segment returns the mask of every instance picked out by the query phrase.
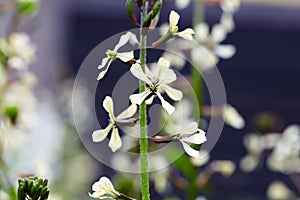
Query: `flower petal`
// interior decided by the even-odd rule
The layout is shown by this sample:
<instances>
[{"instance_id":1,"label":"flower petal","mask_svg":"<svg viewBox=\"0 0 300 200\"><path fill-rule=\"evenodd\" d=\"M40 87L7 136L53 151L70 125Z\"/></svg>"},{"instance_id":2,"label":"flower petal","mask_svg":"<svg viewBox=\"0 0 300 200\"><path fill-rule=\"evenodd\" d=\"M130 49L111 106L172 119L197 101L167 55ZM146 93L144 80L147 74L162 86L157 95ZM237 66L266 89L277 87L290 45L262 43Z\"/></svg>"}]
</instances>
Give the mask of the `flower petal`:
<instances>
[{"instance_id":1,"label":"flower petal","mask_svg":"<svg viewBox=\"0 0 300 200\"><path fill-rule=\"evenodd\" d=\"M124 119L132 117L136 112L137 110L137 105L133 104L131 105L125 110L116 117L118 119Z\"/></svg>"},{"instance_id":2,"label":"flower petal","mask_svg":"<svg viewBox=\"0 0 300 200\"><path fill-rule=\"evenodd\" d=\"M175 109L175 107L174 107L166 101L164 99L161 95L161 94L157 92L158 93L156 93L162 104L162 107L167 111L169 115L172 115L174 113Z\"/></svg>"},{"instance_id":3,"label":"flower petal","mask_svg":"<svg viewBox=\"0 0 300 200\"><path fill-rule=\"evenodd\" d=\"M235 54L236 50L235 46L231 45L217 45L214 50L217 56L221 57L219 58L228 59L230 58Z\"/></svg>"},{"instance_id":4,"label":"flower petal","mask_svg":"<svg viewBox=\"0 0 300 200\"><path fill-rule=\"evenodd\" d=\"M119 41L115 47L113 51L116 52L117 52L119 48L123 46L129 41L130 37L131 36L127 33L121 36Z\"/></svg>"},{"instance_id":5,"label":"flower petal","mask_svg":"<svg viewBox=\"0 0 300 200\"><path fill-rule=\"evenodd\" d=\"M216 64L218 61L218 57L211 51L201 46L199 46L191 51L191 57L194 64L202 71L208 71L214 68Z\"/></svg>"},{"instance_id":6,"label":"flower petal","mask_svg":"<svg viewBox=\"0 0 300 200\"><path fill-rule=\"evenodd\" d=\"M230 13L223 13L221 17L220 22L226 30L226 31L230 33L234 30L235 26L234 19L233 20L233 15Z\"/></svg>"},{"instance_id":7,"label":"flower petal","mask_svg":"<svg viewBox=\"0 0 300 200\"><path fill-rule=\"evenodd\" d=\"M151 97L146 100L146 104L149 105L151 105L153 102L154 98L153 94Z\"/></svg>"},{"instance_id":8,"label":"flower petal","mask_svg":"<svg viewBox=\"0 0 300 200\"><path fill-rule=\"evenodd\" d=\"M208 37L209 33L209 27L207 23L204 22L199 24L195 27L195 39L200 42L202 43L206 41Z\"/></svg>"},{"instance_id":9,"label":"flower petal","mask_svg":"<svg viewBox=\"0 0 300 200\"><path fill-rule=\"evenodd\" d=\"M100 142L104 140L107 136L109 132L113 126L113 124L109 124L105 129L97 130L93 132L92 137L93 142Z\"/></svg>"},{"instance_id":10,"label":"flower petal","mask_svg":"<svg viewBox=\"0 0 300 200\"><path fill-rule=\"evenodd\" d=\"M110 119L114 121L115 119L113 110L114 108L113 109L114 104L113 106L113 101L111 97L110 96L106 96L103 102L103 106L104 108L109 114Z\"/></svg>"},{"instance_id":11,"label":"flower petal","mask_svg":"<svg viewBox=\"0 0 300 200\"><path fill-rule=\"evenodd\" d=\"M219 43L223 41L226 37L226 33L227 34L225 29L221 24L217 24L213 26L212 29L211 36L213 40L215 43Z\"/></svg>"},{"instance_id":12,"label":"flower petal","mask_svg":"<svg viewBox=\"0 0 300 200\"><path fill-rule=\"evenodd\" d=\"M178 36L187 40L188 40L192 41L193 39L193 34L195 34L194 30L190 28L188 28L183 31L177 33L177 37Z\"/></svg>"},{"instance_id":13,"label":"flower petal","mask_svg":"<svg viewBox=\"0 0 300 200\"><path fill-rule=\"evenodd\" d=\"M158 82L159 86L161 84L168 84L173 82L177 79L176 75L173 70L169 69L165 69L167 70L162 71L159 78L158 77L159 83Z\"/></svg>"},{"instance_id":14,"label":"flower petal","mask_svg":"<svg viewBox=\"0 0 300 200\"><path fill-rule=\"evenodd\" d=\"M192 122L190 123L186 126L185 127L185 128L180 130L179 133L186 135L189 134L193 134L197 132L198 128L198 123L196 122Z\"/></svg>"},{"instance_id":15,"label":"flower petal","mask_svg":"<svg viewBox=\"0 0 300 200\"><path fill-rule=\"evenodd\" d=\"M183 9L187 7L188 7L189 3L190 5L190 0L176 0L175 2L175 6L179 9Z\"/></svg>"},{"instance_id":16,"label":"flower petal","mask_svg":"<svg viewBox=\"0 0 300 200\"><path fill-rule=\"evenodd\" d=\"M180 15L176 12L172 10L169 16L169 23L170 31L173 32L174 32L175 28L177 25L180 18Z\"/></svg>"},{"instance_id":17,"label":"flower petal","mask_svg":"<svg viewBox=\"0 0 300 200\"><path fill-rule=\"evenodd\" d=\"M111 64L113 60L114 59L110 59L107 64L107 68L103 71L99 73L97 80L100 80L104 77L108 70L110 65L111 65Z\"/></svg>"},{"instance_id":18,"label":"flower petal","mask_svg":"<svg viewBox=\"0 0 300 200\"><path fill-rule=\"evenodd\" d=\"M152 92L148 89L143 92L138 94L136 94L130 95L129 100L130 98L131 103L134 104L140 105L151 93Z\"/></svg>"},{"instance_id":19,"label":"flower petal","mask_svg":"<svg viewBox=\"0 0 300 200\"><path fill-rule=\"evenodd\" d=\"M182 141L181 142L182 144L184 149L187 154L193 157L198 157L200 153L200 151L194 149L188 144Z\"/></svg>"},{"instance_id":20,"label":"flower petal","mask_svg":"<svg viewBox=\"0 0 300 200\"><path fill-rule=\"evenodd\" d=\"M104 57L102 60L101 65L98 66L98 69L101 69L105 67L108 62L110 58L108 57Z\"/></svg>"},{"instance_id":21,"label":"flower petal","mask_svg":"<svg viewBox=\"0 0 300 200\"><path fill-rule=\"evenodd\" d=\"M143 81L149 85L152 85L152 83L145 74L142 69L140 65L141 64L136 63L135 65L134 63L130 69L131 73L137 78Z\"/></svg>"},{"instance_id":22,"label":"flower petal","mask_svg":"<svg viewBox=\"0 0 300 200\"><path fill-rule=\"evenodd\" d=\"M113 152L117 151L120 147L121 149L122 143L122 142L117 128L115 128L114 127L113 132L111 136L110 141L108 146L110 147Z\"/></svg>"},{"instance_id":23,"label":"flower petal","mask_svg":"<svg viewBox=\"0 0 300 200\"><path fill-rule=\"evenodd\" d=\"M198 133L196 133L188 137L181 139L185 142L196 144L201 144L207 141L207 139L205 135L205 133L206 132L202 131Z\"/></svg>"},{"instance_id":24,"label":"flower petal","mask_svg":"<svg viewBox=\"0 0 300 200\"><path fill-rule=\"evenodd\" d=\"M127 62L133 59L134 59L134 52L133 51L129 52L117 53L117 56L115 56L124 62Z\"/></svg>"},{"instance_id":25,"label":"flower petal","mask_svg":"<svg viewBox=\"0 0 300 200\"><path fill-rule=\"evenodd\" d=\"M231 126L236 129L241 129L245 126L245 122L243 118L234 107L228 104L227 104L224 111L224 117L225 123Z\"/></svg>"},{"instance_id":26,"label":"flower petal","mask_svg":"<svg viewBox=\"0 0 300 200\"><path fill-rule=\"evenodd\" d=\"M183 93L181 91L171 87L167 85L162 85L162 88L172 100L176 101L180 101L182 99L183 95Z\"/></svg>"}]
</instances>

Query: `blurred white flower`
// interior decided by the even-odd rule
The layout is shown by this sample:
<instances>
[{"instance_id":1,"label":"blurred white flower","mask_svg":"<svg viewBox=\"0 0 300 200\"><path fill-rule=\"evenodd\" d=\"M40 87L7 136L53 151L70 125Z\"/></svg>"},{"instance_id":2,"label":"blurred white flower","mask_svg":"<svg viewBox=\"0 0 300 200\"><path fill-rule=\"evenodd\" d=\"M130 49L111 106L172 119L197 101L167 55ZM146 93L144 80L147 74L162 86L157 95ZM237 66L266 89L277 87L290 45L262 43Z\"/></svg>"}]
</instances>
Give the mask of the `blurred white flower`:
<instances>
[{"instance_id":1,"label":"blurred white flower","mask_svg":"<svg viewBox=\"0 0 300 200\"><path fill-rule=\"evenodd\" d=\"M108 70L111 64L114 60L119 59L124 62L127 62L133 59L134 59L134 51L119 53L118 50L130 41L134 41L134 38L132 37L132 33L128 32L127 33L121 36L119 41L113 50L107 50L106 53L107 57L103 58L101 63L98 67L98 69L102 69L105 68L104 71L100 72L98 77L97 80L101 80L104 77Z\"/></svg>"},{"instance_id":2,"label":"blurred white flower","mask_svg":"<svg viewBox=\"0 0 300 200\"><path fill-rule=\"evenodd\" d=\"M210 157L210 156L209 152L205 150L201 150L198 157L192 157L190 158L193 165L199 167L203 166L204 165L209 161Z\"/></svg>"},{"instance_id":3,"label":"blurred white flower","mask_svg":"<svg viewBox=\"0 0 300 200\"><path fill-rule=\"evenodd\" d=\"M222 174L223 176L228 177L232 175L236 168L236 166L234 162L227 160L215 160L210 163L210 164L212 168L215 172L218 172Z\"/></svg>"},{"instance_id":4,"label":"blurred white flower","mask_svg":"<svg viewBox=\"0 0 300 200\"><path fill-rule=\"evenodd\" d=\"M110 180L106 177L101 177L98 182L95 182L92 186L93 193L91 195L89 192L89 196L94 198L103 199L119 199L120 195L120 193L114 189L114 187Z\"/></svg>"},{"instance_id":5,"label":"blurred white flower","mask_svg":"<svg viewBox=\"0 0 300 200\"><path fill-rule=\"evenodd\" d=\"M143 92L138 94L134 94L130 96L131 103L140 105L145 99L150 98L147 103L152 103L155 94L157 95L161 102L163 107L170 115L174 113L175 109L172 105L165 101L161 94L165 91L172 100L177 101L181 100L183 95L181 91L168 86L168 84L174 82L176 79L176 75L173 70L169 69L170 65L169 61L163 58L160 58L157 65L153 66L150 70L147 67L144 73L140 65L136 63L132 66L130 70L133 75L137 78L143 81L147 84L147 89Z\"/></svg>"},{"instance_id":6,"label":"blurred white flower","mask_svg":"<svg viewBox=\"0 0 300 200\"><path fill-rule=\"evenodd\" d=\"M262 155L263 151L267 149L271 149L275 146L279 139L280 135L277 133L269 133L265 135L259 135L255 133L247 134L244 138L244 146L245 146L248 153L245 157L241 159L240 163L240 167L243 171L248 172L253 171L257 166L260 162Z\"/></svg>"},{"instance_id":7,"label":"blurred white flower","mask_svg":"<svg viewBox=\"0 0 300 200\"><path fill-rule=\"evenodd\" d=\"M36 50L36 46L34 45L30 39L29 35L25 33L13 33L8 37L7 41L3 39L0 40L0 48L3 52L8 58L8 65L13 68L20 69L24 69L34 61L35 57Z\"/></svg>"},{"instance_id":8,"label":"blurred white flower","mask_svg":"<svg viewBox=\"0 0 300 200\"><path fill-rule=\"evenodd\" d=\"M213 26L210 35L209 32L209 26L204 21L195 27L195 40L199 42L203 46L199 46L193 49L192 49L191 53L192 61L203 70L209 70L213 68L219 61L219 57L224 59L228 59L232 57L236 52L236 48L232 45L226 45L220 44L226 37L227 33L225 29L222 24L217 24Z\"/></svg>"},{"instance_id":9,"label":"blurred white flower","mask_svg":"<svg viewBox=\"0 0 300 200\"><path fill-rule=\"evenodd\" d=\"M122 142L119 134L118 127L118 121L130 118L131 117L135 114L137 110L137 105L133 104L116 117L114 115L113 101L111 97L107 96L106 96L103 102L103 106L106 111L107 111L109 115L110 121L109 125L104 129L97 130L93 132L92 137L93 141L96 142L100 142L104 140L107 136L111 129L113 129L113 130L109 144L109 146L113 152L117 151L122 146Z\"/></svg>"},{"instance_id":10,"label":"blurred white flower","mask_svg":"<svg viewBox=\"0 0 300 200\"><path fill-rule=\"evenodd\" d=\"M187 40L193 40L193 36L195 33L193 29L189 28L186 29L180 32L178 32L178 27L177 25L179 21L180 17L180 15L176 12L172 10L170 13L169 18L169 31L175 36L177 36Z\"/></svg>"},{"instance_id":11,"label":"blurred white flower","mask_svg":"<svg viewBox=\"0 0 300 200\"><path fill-rule=\"evenodd\" d=\"M300 159L299 154L300 148L299 143L300 145L300 126L296 125L289 125L283 132L277 143L274 146L272 153L269 157L267 163L269 168L275 171L279 171L280 172L289 174L294 173L300 173L300 169L299 167L300 163Z\"/></svg>"},{"instance_id":12,"label":"blurred white flower","mask_svg":"<svg viewBox=\"0 0 300 200\"><path fill-rule=\"evenodd\" d=\"M235 25L233 15L234 14L223 12L221 16L220 23L225 29L228 33L230 33L235 29Z\"/></svg>"},{"instance_id":13,"label":"blurred white flower","mask_svg":"<svg viewBox=\"0 0 300 200\"><path fill-rule=\"evenodd\" d=\"M183 9L188 7L191 1L192 0L175 0L175 6L179 9Z\"/></svg>"},{"instance_id":14,"label":"blurred white flower","mask_svg":"<svg viewBox=\"0 0 300 200\"><path fill-rule=\"evenodd\" d=\"M198 196L198 198L197 196L195 200L207 200L207 198L203 196Z\"/></svg>"},{"instance_id":15,"label":"blurred white flower","mask_svg":"<svg viewBox=\"0 0 300 200\"><path fill-rule=\"evenodd\" d=\"M220 2L221 10L222 8L223 12L228 13L232 13L237 11L240 7L240 0L221 0Z\"/></svg>"},{"instance_id":16,"label":"blurred white flower","mask_svg":"<svg viewBox=\"0 0 300 200\"><path fill-rule=\"evenodd\" d=\"M287 187L283 182L279 181L273 181L269 186L267 190L267 195L268 199L273 200L281 200L294 199L295 197L295 196L292 190Z\"/></svg>"},{"instance_id":17,"label":"blurred white flower","mask_svg":"<svg viewBox=\"0 0 300 200\"><path fill-rule=\"evenodd\" d=\"M192 144L201 144L207 141L207 139L205 135L206 133L202 130L198 128L198 124L195 122L191 122L193 123L189 123L185 128L180 130L176 135L175 137L179 139L182 144L184 149L187 154L193 157L199 157L200 155L200 151L195 149L190 146Z\"/></svg>"},{"instance_id":18,"label":"blurred white flower","mask_svg":"<svg viewBox=\"0 0 300 200\"><path fill-rule=\"evenodd\" d=\"M243 118L238 112L232 105L227 104L224 108L224 112L223 114L226 125L227 124L231 126L236 129L240 129L244 128L245 124L245 122Z\"/></svg>"}]
</instances>

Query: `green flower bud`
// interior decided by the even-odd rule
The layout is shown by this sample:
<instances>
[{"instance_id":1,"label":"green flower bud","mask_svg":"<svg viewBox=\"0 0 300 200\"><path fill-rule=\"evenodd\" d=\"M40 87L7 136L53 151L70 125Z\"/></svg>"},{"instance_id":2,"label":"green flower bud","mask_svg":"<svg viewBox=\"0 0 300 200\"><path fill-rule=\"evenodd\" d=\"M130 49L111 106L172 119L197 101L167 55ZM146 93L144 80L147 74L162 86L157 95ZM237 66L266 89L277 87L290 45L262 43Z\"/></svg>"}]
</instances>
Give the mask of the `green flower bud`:
<instances>
[{"instance_id":1,"label":"green flower bud","mask_svg":"<svg viewBox=\"0 0 300 200\"><path fill-rule=\"evenodd\" d=\"M137 23L137 19L135 15L134 8L132 0L127 0L126 5L126 9L129 17L132 22L132 23L136 24Z\"/></svg>"}]
</instances>

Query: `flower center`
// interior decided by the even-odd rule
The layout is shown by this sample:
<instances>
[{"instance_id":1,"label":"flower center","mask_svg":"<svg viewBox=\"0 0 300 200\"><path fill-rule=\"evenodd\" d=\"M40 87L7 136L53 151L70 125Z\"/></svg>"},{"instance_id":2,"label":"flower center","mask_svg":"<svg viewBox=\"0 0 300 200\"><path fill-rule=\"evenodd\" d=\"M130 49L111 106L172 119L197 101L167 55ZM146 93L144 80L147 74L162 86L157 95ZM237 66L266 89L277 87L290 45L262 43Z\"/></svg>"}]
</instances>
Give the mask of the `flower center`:
<instances>
[{"instance_id":1,"label":"flower center","mask_svg":"<svg viewBox=\"0 0 300 200\"><path fill-rule=\"evenodd\" d=\"M106 53L106 55L110 58L115 58L117 56L117 52L111 50L107 50Z\"/></svg>"},{"instance_id":2,"label":"flower center","mask_svg":"<svg viewBox=\"0 0 300 200\"><path fill-rule=\"evenodd\" d=\"M156 84L149 86L148 87L153 95L158 91L158 85Z\"/></svg>"}]
</instances>

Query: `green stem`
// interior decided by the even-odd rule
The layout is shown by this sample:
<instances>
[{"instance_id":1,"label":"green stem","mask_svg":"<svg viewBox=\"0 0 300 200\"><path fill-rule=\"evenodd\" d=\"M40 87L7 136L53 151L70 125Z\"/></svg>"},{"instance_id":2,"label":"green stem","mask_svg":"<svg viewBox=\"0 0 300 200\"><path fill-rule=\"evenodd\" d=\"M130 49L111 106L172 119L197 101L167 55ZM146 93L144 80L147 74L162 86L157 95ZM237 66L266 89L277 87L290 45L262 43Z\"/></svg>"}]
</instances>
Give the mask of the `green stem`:
<instances>
[{"instance_id":1,"label":"green stem","mask_svg":"<svg viewBox=\"0 0 300 200\"><path fill-rule=\"evenodd\" d=\"M195 66L195 64L192 68L191 73L192 86L194 90L196 97L195 101L194 102L194 107L199 109L194 109L194 113L193 113L195 120L200 121L201 113L202 113L203 95L203 83L201 74L200 70L200 66ZM193 24L194 29L196 25L200 23L204 20L205 6L204 0L194 0L193 22ZM200 112L200 116L199 114Z\"/></svg>"},{"instance_id":2,"label":"green stem","mask_svg":"<svg viewBox=\"0 0 300 200\"><path fill-rule=\"evenodd\" d=\"M146 107L146 105L145 100L140 106L140 151L141 173L141 184L142 200L150 200L149 185L148 162L148 147L147 128ZM146 59L147 52L146 47L147 43L147 39L146 35L143 34L143 27L141 27L140 30L140 64L143 70L144 71L145 71ZM144 2L143 5L141 13L141 23L139 24L143 24L144 19L147 14L147 2ZM144 92L146 90L146 86L144 82L140 80L140 86L139 90L140 92Z\"/></svg>"},{"instance_id":3,"label":"green stem","mask_svg":"<svg viewBox=\"0 0 300 200\"><path fill-rule=\"evenodd\" d=\"M200 66L196 66L194 63L191 70L191 76L192 86L196 97L194 100L194 108L198 108L199 109L194 109L194 114L193 112L194 119L198 122L200 122L201 117L203 110L202 111L203 101L203 83L200 68ZM193 22L193 24L194 29L196 25L200 23L204 20L205 6L204 0L194 0ZM189 184L187 189L188 193L187 194L187 198L188 200L192 200L196 199L197 193L196 181L195 180L190 180L190 184Z\"/></svg>"}]
</instances>

